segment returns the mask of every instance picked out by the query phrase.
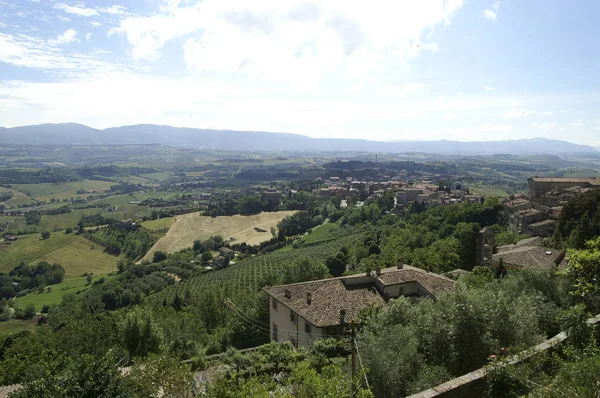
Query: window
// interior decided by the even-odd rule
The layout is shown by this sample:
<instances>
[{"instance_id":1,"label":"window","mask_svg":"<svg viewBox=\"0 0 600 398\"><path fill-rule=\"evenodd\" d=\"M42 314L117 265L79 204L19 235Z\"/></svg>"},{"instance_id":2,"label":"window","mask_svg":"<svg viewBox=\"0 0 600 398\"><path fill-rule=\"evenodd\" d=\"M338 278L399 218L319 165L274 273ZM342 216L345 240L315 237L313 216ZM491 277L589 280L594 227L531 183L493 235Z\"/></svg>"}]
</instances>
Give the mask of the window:
<instances>
[{"instance_id":1,"label":"window","mask_svg":"<svg viewBox=\"0 0 600 398\"><path fill-rule=\"evenodd\" d=\"M296 314L292 311L290 309L290 321L291 323L296 324Z\"/></svg>"},{"instance_id":2,"label":"window","mask_svg":"<svg viewBox=\"0 0 600 398\"><path fill-rule=\"evenodd\" d=\"M305 333L310 334L311 332L311 325L307 322L305 322Z\"/></svg>"},{"instance_id":3,"label":"window","mask_svg":"<svg viewBox=\"0 0 600 398\"><path fill-rule=\"evenodd\" d=\"M277 302L274 298L270 299L272 300L272 307L276 312L278 308L277 306Z\"/></svg>"},{"instance_id":4,"label":"window","mask_svg":"<svg viewBox=\"0 0 600 398\"><path fill-rule=\"evenodd\" d=\"M404 287L399 287L399 294L400 296L404 295Z\"/></svg>"},{"instance_id":5,"label":"window","mask_svg":"<svg viewBox=\"0 0 600 398\"><path fill-rule=\"evenodd\" d=\"M273 323L273 335L272 337L273 341L278 341L278 328L277 324Z\"/></svg>"}]
</instances>

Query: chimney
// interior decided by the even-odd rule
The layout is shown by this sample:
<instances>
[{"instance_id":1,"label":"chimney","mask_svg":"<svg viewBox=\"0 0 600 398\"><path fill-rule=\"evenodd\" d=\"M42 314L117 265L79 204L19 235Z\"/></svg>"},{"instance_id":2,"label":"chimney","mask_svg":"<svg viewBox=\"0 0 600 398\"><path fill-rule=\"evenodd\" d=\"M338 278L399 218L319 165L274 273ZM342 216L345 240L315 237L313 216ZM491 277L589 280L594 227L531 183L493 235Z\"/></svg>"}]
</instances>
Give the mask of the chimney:
<instances>
[{"instance_id":1,"label":"chimney","mask_svg":"<svg viewBox=\"0 0 600 398\"><path fill-rule=\"evenodd\" d=\"M371 269L369 268L367 268L366 272L366 276L370 276L371 274Z\"/></svg>"},{"instance_id":2,"label":"chimney","mask_svg":"<svg viewBox=\"0 0 600 398\"><path fill-rule=\"evenodd\" d=\"M310 305L312 300L312 296L310 292L307 292L306 295L306 302L309 306Z\"/></svg>"},{"instance_id":3,"label":"chimney","mask_svg":"<svg viewBox=\"0 0 600 398\"><path fill-rule=\"evenodd\" d=\"M381 274L381 267L377 266L376 269L376 276L380 276Z\"/></svg>"},{"instance_id":4,"label":"chimney","mask_svg":"<svg viewBox=\"0 0 600 398\"><path fill-rule=\"evenodd\" d=\"M284 293L286 298L289 299L291 299L291 291L289 289L285 289Z\"/></svg>"},{"instance_id":5,"label":"chimney","mask_svg":"<svg viewBox=\"0 0 600 398\"><path fill-rule=\"evenodd\" d=\"M404 266L403 261L399 260L397 264L397 269L399 270L403 269Z\"/></svg>"},{"instance_id":6,"label":"chimney","mask_svg":"<svg viewBox=\"0 0 600 398\"><path fill-rule=\"evenodd\" d=\"M344 309L340 309L340 324L343 325L345 324L345 320L346 310Z\"/></svg>"}]
</instances>

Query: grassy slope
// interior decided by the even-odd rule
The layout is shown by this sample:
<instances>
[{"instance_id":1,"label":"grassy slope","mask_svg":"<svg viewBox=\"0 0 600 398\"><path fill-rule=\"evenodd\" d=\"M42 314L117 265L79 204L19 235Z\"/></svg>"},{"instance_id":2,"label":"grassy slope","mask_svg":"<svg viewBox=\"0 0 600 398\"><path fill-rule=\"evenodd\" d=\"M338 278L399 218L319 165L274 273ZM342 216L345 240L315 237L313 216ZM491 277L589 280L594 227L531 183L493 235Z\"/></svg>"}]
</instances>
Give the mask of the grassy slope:
<instances>
[{"instance_id":1,"label":"grassy slope","mask_svg":"<svg viewBox=\"0 0 600 398\"><path fill-rule=\"evenodd\" d=\"M147 221L142 223L143 226L147 228L155 230L158 229L168 228L174 223L175 219L175 217L169 217L165 218Z\"/></svg>"},{"instance_id":2,"label":"grassy slope","mask_svg":"<svg viewBox=\"0 0 600 398\"><path fill-rule=\"evenodd\" d=\"M77 237L71 234L67 235L63 233L53 233L49 239L40 240L40 234L33 234L20 236L18 240L10 245L0 244L0 272L8 272L17 265L22 262L29 263L47 254L73 242Z\"/></svg>"},{"instance_id":3,"label":"grassy slope","mask_svg":"<svg viewBox=\"0 0 600 398\"><path fill-rule=\"evenodd\" d=\"M46 291L41 294L33 293L15 300L16 304L19 308L23 308L30 304L34 304L37 311L40 311L44 305L52 305L59 304L62 300L63 296L70 293L83 292L90 288L92 285L87 283L86 278L81 277L79 278L66 279L61 284L52 285L50 291ZM91 281L95 281L106 276L100 275L95 275Z\"/></svg>"},{"instance_id":4,"label":"grassy slope","mask_svg":"<svg viewBox=\"0 0 600 398\"><path fill-rule=\"evenodd\" d=\"M339 225L335 223L331 223L327 223L313 228L311 233L306 235L302 240L306 243L311 243L325 239L328 235L339 228Z\"/></svg>"},{"instance_id":5,"label":"grassy slope","mask_svg":"<svg viewBox=\"0 0 600 398\"><path fill-rule=\"evenodd\" d=\"M13 319L5 322L0 322L0 335L8 335L16 333L27 330L31 330L37 325L37 321L34 317L34 319L26 321L22 321Z\"/></svg>"},{"instance_id":6,"label":"grassy slope","mask_svg":"<svg viewBox=\"0 0 600 398\"><path fill-rule=\"evenodd\" d=\"M94 244L83 237L78 237L75 241L65 246L51 252L36 260L35 262L42 261L46 261L50 263L60 263L65 269L67 277L74 277L79 276L85 273L104 274L114 271L119 258L105 253L102 247Z\"/></svg>"},{"instance_id":7,"label":"grassy slope","mask_svg":"<svg viewBox=\"0 0 600 398\"><path fill-rule=\"evenodd\" d=\"M227 240L234 238L231 242L238 243L245 242L254 245L271 238L270 228L276 226L278 222L286 216L291 215L294 211L263 213L251 216L234 215L229 217L225 216L214 218L193 213L176 216L175 221L165 236L159 240L144 258L151 259L154 252L160 250L171 253L193 246L194 240L203 240L218 234ZM260 228L266 232L256 232L255 227Z\"/></svg>"},{"instance_id":8,"label":"grassy slope","mask_svg":"<svg viewBox=\"0 0 600 398\"><path fill-rule=\"evenodd\" d=\"M119 258L104 253L101 248L96 245L92 251L93 244L82 237L60 233L52 233L50 238L46 240L40 240L38 234L24 235L16 242L10 245L0 245L0 272L8 272L21 262L32 263L45 260L51 263L60 263L65 269L67 276L79 276L85 272L92 272L96 274L112 272Z\"/></svg>"}]
</instances>

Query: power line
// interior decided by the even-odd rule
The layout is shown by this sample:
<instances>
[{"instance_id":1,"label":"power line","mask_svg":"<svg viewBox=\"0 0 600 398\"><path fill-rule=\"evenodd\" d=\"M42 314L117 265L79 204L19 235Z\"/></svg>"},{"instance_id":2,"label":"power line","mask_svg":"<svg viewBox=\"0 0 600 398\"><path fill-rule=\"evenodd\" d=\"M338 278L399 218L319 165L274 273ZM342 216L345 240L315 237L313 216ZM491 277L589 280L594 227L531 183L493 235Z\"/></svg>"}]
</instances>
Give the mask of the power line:
<instances>
[{"instance_id":1,"label":"power line","mask_svg":"<svg viewBox=\"0 0 600 398\"><path fill-rule=\"evenodd\" d=\"M368 380L365 369L363 365L359 350L359 348L356 339L353 337L352 339L359 361L364 377L366 385L369 391L371 392L370 386Z\"/></svg>"}]
</instances>

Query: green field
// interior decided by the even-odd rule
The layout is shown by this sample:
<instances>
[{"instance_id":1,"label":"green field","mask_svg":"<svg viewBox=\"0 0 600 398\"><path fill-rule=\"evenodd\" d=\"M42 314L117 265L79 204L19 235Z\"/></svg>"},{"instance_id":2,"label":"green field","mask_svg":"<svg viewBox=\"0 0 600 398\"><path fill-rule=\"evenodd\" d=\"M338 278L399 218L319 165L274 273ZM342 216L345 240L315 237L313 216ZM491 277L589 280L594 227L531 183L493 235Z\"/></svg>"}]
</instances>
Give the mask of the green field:
<instances>
[{"instance_id":1,"label":"green field","mask_svg":"<svg viewBox=\"0 0 600 398\"><path fill-rule=\"evenodd\" d=\"M70 213L55 215L43 215L37 230L44 231L54 231L63 230L69 227L73 228L76 227L82 216L99 214L103 209L98 208L93 208L89 209L75 209Z\"/></svg>"},{"instance_id":2,"label":"green field","mask_svg":"<svg viewBox=\"0 0 600 398\"><path fill-rule=\"evenodd\" d=\"M335 223L330 223L328 222L324 224L313 228L310 234L308 234L302 239L306 243L311 243L325 239L331 233L339 228L339 225Z\"/></svg>"},{"instance_id":3,"label":"green field","mask_svg":"<svg viewBox=\"0 0 600 398\"><path fill-rule=\"evenodd\" d=\"M53 198L61 200L73 197L86 197L90 194L78 194L77 191L82 190L93 192L103 192L107 190L116 183L113 182L94 180L85 180L81 181L78 181L66 183L50 183L28 184L14 184L13 188L25 193L29 193L33 197L42 201L48 201Z\"/></svg>"},{"instance_id":4,"label":"green field","mask_svg":"<svg viewBox=\"0 0 600 398\"><path fill-rule=\"evenodd\" d=\"M15 189L11 189L0 187L0 192L12 192L12 198L4 203L9 207L16 207L23 204L28 204L32 202L32 199L22 192Z\"/></svg>"},{"instance_id":5,"label":"green field","mask_svg":"<svg viewBox=\"0 0 600 398\"><path fill-rule=\"evenodd\" d=\"M22 262L29 263L35 261L40 258L75 241L78 237L72 234L67 235L59 232L60 233L52 233L50 238L45 240L40 240L40 234L21 235L19 240L9 245L4 243L0 245L0 272L9 272L13 268Z\"/></svg>"},{"instance_id":6,"label":"green field","mask_svg":"<svg viewBox=\"0 0 600 398\"><path fill-rule=\"evenodd\" d=\"M155 230L160 229L168 228L172 225L175 220L175 217L169 217L165 218L153 220L143 222L142 225L147 228Z\"/></svg>"},{"instance_id":7,"label":"green field","mask_svg":"<svg viewBox=\"0 0 600 398\"><path fill-rule=\"evenodd\" d=\"M156 181L160 182L165 181L171 177L171 173L166 171L162 171L164 172L158 172L142 174L140 176L147 179L152 181Z\"/></svg>"},{"instance_id":8,"label":"green field","mask_svg":"<svg viewBox=\"0 0 600 398\"><path fill-rule=\"evenodd\" d=\"M85 273L102 274L110 273L116 269L116 265L119 258L105 253L103 247L93 243L79 235L76 240L37 259L35 262L46 261L51 264L58 263L62 265L66 272L66 277L78 277Z\"/></svg>"},{"instance_id":9,"label":"green field","mask_svg":"<svg viewBox=\"0 0 600 398\"><path fill-rule=\"evenodd\" d=\"M8 335L16 333L27 330L31 330L37 325L37 321L34 317L34 319L26 321L17 320L13 319L4 322L0 322L0 335Z\"/></svg>"},{"instance_id":10,"label":"green field","mask_svg":"<svg viewBox=\"0 0 600 398\"><path fill-rule=\"evenodd\" d=\"M490 186L469 186L469 190L471 194L476 195L490 196L503 197L507 197L510 195L506 191L501 188Z\"/></svg>"},{"instance_id":11,"label":"green field","mask_svg":"<svg viewBox=\"0 0 600 398\"><path fill-rule=\"evenodd\" d=\"M55 305L60 303L64 295L71 293L76 294L78 291L81 292L85 291L93 285L87 283L86 278L81 277L68 279L59 284L53 285L50 287L50 291L47 290L42 294L32 293L26 296L15 299L16 305L20 308L24 308L30 304L34 304L37 311L40 311L44 305ZM107 276L105 275L94 275L92 282Z\"/></svg>"}]
</instances>

